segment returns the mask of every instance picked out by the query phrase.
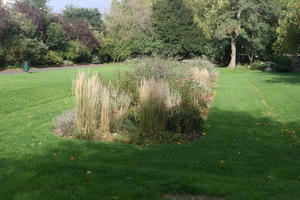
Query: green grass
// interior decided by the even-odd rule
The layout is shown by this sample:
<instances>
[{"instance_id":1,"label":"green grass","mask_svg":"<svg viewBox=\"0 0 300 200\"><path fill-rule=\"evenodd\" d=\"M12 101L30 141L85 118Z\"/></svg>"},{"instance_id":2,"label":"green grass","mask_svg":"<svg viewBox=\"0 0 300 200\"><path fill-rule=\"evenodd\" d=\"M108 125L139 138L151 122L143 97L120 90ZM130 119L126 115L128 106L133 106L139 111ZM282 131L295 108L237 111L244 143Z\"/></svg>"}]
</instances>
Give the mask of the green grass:
<instances>
[{"instance_id":1,"label":"green grass","mask_svg":"<svg viewBox=\"0 0 300 200\"><path fill-rule=\"evenodd\" d=\"M233 71L222 70L217 90L217 96L206 125L206 136L198 142L186 144L171 144L148 146L137 146L115 143L98 143L60 138L51 132L53 118L74 106L71 90L71 81L79 70L66 70L27 74L0 75L0 200L50 200L129 199L161 199L161 193L206 194L226 197L235 200L300 200L300 91L300 74L270 74L261 72ZM90 71L101 71L106 78L110 78L117 69L123 70L130 69L119 65L102 67Z\"/></svg>"}]
</instances>

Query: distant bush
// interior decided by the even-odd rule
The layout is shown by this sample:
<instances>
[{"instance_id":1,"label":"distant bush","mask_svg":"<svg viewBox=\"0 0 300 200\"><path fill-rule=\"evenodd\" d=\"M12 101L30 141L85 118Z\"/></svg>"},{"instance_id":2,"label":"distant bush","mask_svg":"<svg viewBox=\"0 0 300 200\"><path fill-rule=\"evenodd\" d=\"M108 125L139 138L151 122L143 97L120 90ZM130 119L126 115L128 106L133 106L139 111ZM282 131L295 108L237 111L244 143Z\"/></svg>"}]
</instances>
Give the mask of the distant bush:
<instances>
[{"instance_id":1,"label":"distant bush","mask_svg":"<svg viewBox=\"0 0 300 200\"><path fill-rule=\"evenodd\" d=\"M45 59L46 64L49 65L61 65L63 63L63 59L60 55L60 54L54 51L49 51L46 56Z\"/></svg>"},{"instance_id":2,"label":"distant bush","mask_svg":"<svg viewBox=\"0 0 300 200\"><path fill-rule=\"evenodd\" d=\"M270 61L274 63L275 63L272 67L273 70L277 72L291 72L295 69L294 68L292 65L292 61L289 57L285 56L272 56L271 58L270 56Z\"/></svg>"},{"instance_id":3,"label":"distant bush","mask_svg":"<svg viewBox=\"0 0 300 200\"><path fill-rule=\"evenodd\" d=\"M74 64L75 63L69 60L64 60L63 63L64 66L73 66Z\"/></svg>"},{"instance_id":4,"label":"distant bush","mask_svg":"<svg viewBox=\"0 0 300 200\"><path fill-rule=\"evenodd\" d=\"M90 63L92 59L92 56L90 50L85 46L78 42L72 41L67 43L67 47L64 54L65 60L69 60L75 63Z\"/></svg>"},{"instance_id":5,"label":"distant bush","mask_svg":"<svg viewBox=\"0 0 300 200\"><path fill-rule=\"evenodd\" d=\"M93 55L92 58L92 64L98 64L102 63L101 58L101 57L97 55Z\"/></svg>"},{"instance_id":6,"label":"distant bush","mask_svg":"<svg viewBox=\"0 0 300 200\"><path fill-rule=\"evenodd\" d=\"M174 59L163 59L159 57L144 57L146 58L141 58L135 65L134 71L134 75L140 78L141 79L144 77L148 79L151 78L160 79L173 78L177 75L176 74L180 73L180 63Z\"/></svg>"},{"instance_id":7,"label":"distant bush","mask_svg":"<svg viewBox=\"0 0 300 200\"><path fill-rule=\"evenodd\" d=\"M261 61L256 61L250 64L250 69L253 70L265 70L266 68L267 67L265 63Z\"/></svg>"},{"instance_id":8,"label":"distant bush","mask_svg":"<svg viewBox=\"0 0 300 200\"><path fill-rule=\"evenodd\" d=\"M25 38L26 46L24 54L24 60L30 61L31 65L42 65L46 64L46 56L48 52L48 48L46 44L45 44L41 41L37 39L28 39L30 38L26 39Z\"/></svg>"}]
</instances>

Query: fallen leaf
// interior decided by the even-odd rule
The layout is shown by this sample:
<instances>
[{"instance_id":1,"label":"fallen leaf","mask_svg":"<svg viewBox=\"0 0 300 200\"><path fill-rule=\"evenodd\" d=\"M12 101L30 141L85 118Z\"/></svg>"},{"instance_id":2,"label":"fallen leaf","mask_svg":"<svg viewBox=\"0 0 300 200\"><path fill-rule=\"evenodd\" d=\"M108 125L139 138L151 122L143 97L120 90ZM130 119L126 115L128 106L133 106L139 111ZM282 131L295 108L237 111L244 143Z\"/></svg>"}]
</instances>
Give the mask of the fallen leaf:
<instances>
[{"instance_id":1,"label":"fallen leaf","mask_svg":"<svg viewBox=\"0 0 300 200\"><path fill-rule=\"evenodd\" d=\"M71 161L78 160L74 157L70 157L69 160L73 160Z\"/></svg>"}]
</instances>

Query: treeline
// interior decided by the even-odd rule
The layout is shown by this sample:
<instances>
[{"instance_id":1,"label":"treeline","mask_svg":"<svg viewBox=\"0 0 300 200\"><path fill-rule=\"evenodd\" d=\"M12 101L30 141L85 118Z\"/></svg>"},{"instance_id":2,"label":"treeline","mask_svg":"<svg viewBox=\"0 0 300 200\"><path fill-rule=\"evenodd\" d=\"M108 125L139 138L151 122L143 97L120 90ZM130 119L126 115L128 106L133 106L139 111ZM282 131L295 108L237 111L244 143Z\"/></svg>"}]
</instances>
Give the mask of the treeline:
<instances>
[{"instance_id":1,"label":"treeline","mask_svg":"<svg viewBox=\"0 0 300 200\"><path fill-rule=\"evenodd\" d=\"M300 3L296 0L178 0L112 0L111 11L105 18L97 9L90 9L67 6L62 13L52 13L47 4L47 0L22 0L12 8L0 8L0 66L14 66L19 65L25 60L29 60L32 65L69 65L75 63L93 63L116 62L140 56L162 55L184 59L202 55L206 55L218 62L235 68L237 62L244 63L250 63L258 60L267 61L274 55L294 57L300 55Z\"/></svg>"}]
</instances>

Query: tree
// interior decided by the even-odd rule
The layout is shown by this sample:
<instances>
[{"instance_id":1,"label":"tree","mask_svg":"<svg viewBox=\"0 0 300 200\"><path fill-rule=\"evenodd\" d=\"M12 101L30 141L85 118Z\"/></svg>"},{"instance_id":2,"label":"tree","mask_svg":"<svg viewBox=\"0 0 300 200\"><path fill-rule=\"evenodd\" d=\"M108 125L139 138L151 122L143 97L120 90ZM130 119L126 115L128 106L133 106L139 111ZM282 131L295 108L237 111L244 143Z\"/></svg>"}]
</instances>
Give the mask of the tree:
<instances>
[{"instance_id":1,"label":"tree","mask_svg":"<svg viewBox=\"0 0 300 200\"><path fill-rule=\"evenodd\" d=\"M106 30L105 35L103 42L105 47L109 50L113 60L118 61L123 60L131 56L146 55L150 55L159 51L160 43L155 40L154 35L153 21L152 0L125 0L121 1L113 0L111 6L111 11L106 18L105 23Z\"/></svg>"},{"instance_id":2,"label":"tree","mask_svg":"<svg viewBox=\"0 0 300 200\"><path fill-rule=\"evenodd\" d=\"M65 10L63 12L63 17L66 22L73 24L80 20L81 21L83 21L88 24L92 26L94 30L101 31L102 29L103 24L102 15L97 8L80 8L76 7L73 5L68 5L70 6L66 6Z\"/></svg>"},{"instance_id":3,"label":"tree","mask_svg":"<svg viewBox=\"0 0 300 200\"><path fill-rule=\"evenodd\" d=\"M201 54L204 52L203 47L204 49L205 38L200 29L196 25L194 21L193 11L189 8L186 5L182 0L159 0L154 3L153 8L154 16L154 27L159 40L163 41L163 49L165 53L171 56L180 56L186 58Z\"/></svg>"},{"instance_id":4,"label":"tree","mask_svg":"<svg viewBox=\"0 0 300 200\"><path fill-rule=\"evenodd\" d=\"M250 54L250 60L253 60L253 57L258 50L264 46L263 42L267 39L263 37L268 31L270 27L269 23L274 23L274 20L277 21L275 16L279 14L278 5L275 1L271 0L229 0L222 9L223 14L220 15L217 20L218 24L216 31L217 38L222 39L229 39L231 42L231 60L228 68L235 68L237 60L237 43L239 36L246 40L249 43L251 50L247 52Z\"/></svg>"},{"instance_id":5,"label":"tree","mask_svg":"<svg viewBox=\"0 0 300 200\"><path fill-rule=\"evenodd\" d=\"M278 38L274 46L274 48L277 52L282 53L286 53L291 55L296 56L300 54L300 39L299 41L300 35L300 4L298 0L285 0L284 2L283 0L284 8L283 17L280 19L279 26L277 29Z\"/></svg>"},{"instance_id":6,"label":"tree","mask_svg":"<svg viewBox=\"0 0 300 200\"><path fill-rule=\"evenodd\" d=\"M62 50L66 47L65 46L67 39L65 32L63 28L63 25L60 24L55 22L52 22L48 27L46 32L47 38L47 40L46 40L50 50Z\"/></svg>"},{"instance_id":7,"label":"tree","mask_svg":"<svg viewBox=\"0 0 300 200\"><path fill-rule=\"evenodd\" d=\"M27 19L30 19L36 26L36 32L37 36L41 39L45 39L44 34L50 21L50 16L49 14L50 10L48 6L47 5L48 0L25 0L18 2L16 5L16 10L21 13L25 15Z\"/></svg>"}]
</instances>

